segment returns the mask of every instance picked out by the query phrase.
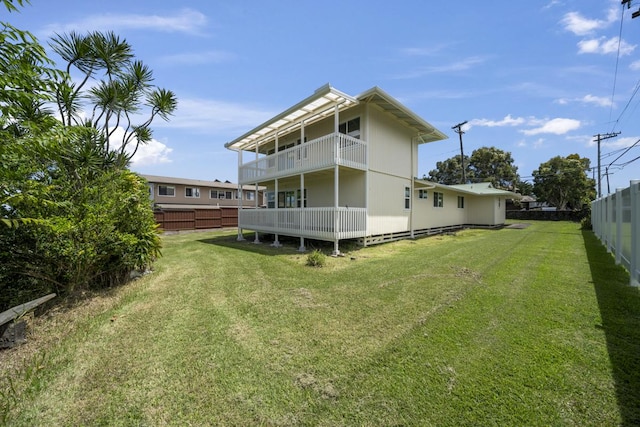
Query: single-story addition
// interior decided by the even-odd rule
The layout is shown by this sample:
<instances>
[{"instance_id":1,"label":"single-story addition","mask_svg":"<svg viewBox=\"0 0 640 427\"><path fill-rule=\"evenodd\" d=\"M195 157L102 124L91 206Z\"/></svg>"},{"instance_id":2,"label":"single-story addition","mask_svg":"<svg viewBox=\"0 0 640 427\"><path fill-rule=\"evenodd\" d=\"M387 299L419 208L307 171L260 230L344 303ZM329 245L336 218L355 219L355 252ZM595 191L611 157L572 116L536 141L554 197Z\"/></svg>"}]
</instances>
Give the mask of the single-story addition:
<instances>
[{"instance_id":1,"label":"single-story addition","mask_svg":"<svg viewBox=\"0 0 640 427\"><path fill-rule=\"evenodd\" d=\"M339 240L357 239L364 245L430 233L449 228L466 226L497 226L505 222L505 198L519 197L515 193L494 189L488 183L448 186L417 179L418 145L446 139L445 135L378 87L372 88L357 96L350 96L326 84L303 100L252 130L225 144L228 149L237 151L239 165L238 182L240 186L265 187L266 209L240 209L239 214L238 238L242 240L243 230L256 231L255 241L259 243L259 233L275 234L274 246L279 246L279 235L300 237L300 251L305 249L304 238L334 242L334 254L339 254Z\"/></svg>"}]
</instances>

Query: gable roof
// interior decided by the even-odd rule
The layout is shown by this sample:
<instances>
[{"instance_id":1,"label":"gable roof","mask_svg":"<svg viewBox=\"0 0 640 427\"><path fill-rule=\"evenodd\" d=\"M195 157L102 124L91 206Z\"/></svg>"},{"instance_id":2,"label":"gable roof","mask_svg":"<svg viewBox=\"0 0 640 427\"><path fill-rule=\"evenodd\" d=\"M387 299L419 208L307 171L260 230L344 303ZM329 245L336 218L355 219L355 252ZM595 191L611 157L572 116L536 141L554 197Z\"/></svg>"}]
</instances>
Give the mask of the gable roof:
<instances>
[{"instance_id":1,"label":"gable roof","mask_svg":"<svg viewBox=\"0 0 640 427\"><path fill-rule=\"evenodd\" d=\"M433 189L437 188L446 189L477 196L502 196L515 199L523 198L521 194L505 190L494 188L490 182L467 184L447 185L425 180L415 179L415 188L427 188Z\"/></svg>"},{"instance_id":2,"label":"gable roof","mask_svg":"<svg viewBox=\"0 0 640 427\"><path fill-rule=\"evenodd\" d=\"M244 150L248 148L255 147L255 144L272 136L277 132L285 130L290 130L300 126L300 122L306 118L314 117L314 121L319 120L332 114L336 105L341 110L348 108L359 102L354 98L335 89L328 84L317 89L313 94L281 113L232 141L225 144L225 147L234 150Z\"/></svg>"},{"instance_id":3,"label":"gable roof","mask_svg":"<svg viewBox=\"0 0 640 427\"><path fill-rule=\"evenodd\" d=\"M274 137L277 132L290 131L300 127L301 121L308 119L306 125L333 115L336 106L341 111L363 102L374 104L406 125L415 130L418 142L423 143L445 139L449 138L378 87L374 87L355 97L350 96L326 84L318 89L311 95L288 109L237 138L225 144L225 147L234 150L245 150L254 149L255 145Z\"/></svg>"},{"instance_id":4,"label":"gable roof","mask_svg":"<svg viewBox=\"0 0 640 427\"><path fill-rule=\"evenodd\" d=\"M481 196L485 196L498 195L510 197L518 199L522 197L520 194L513 192L505 190L494 188L490 182L483 182L481 183L466 184L450 185L449 187L457 189L464 192Z\"/></svg>"},{"instance_id":5,"label":"gable roof","mask_svg":"<svg viewBox=\"0 0 640 427\"><path fill-rule=\"evenodd\" d=\"M357 96L357 99L363 102L368 102L376 105L384 111L392 115L399 121L416 131L416 138L419 143L424 143L447 139L448 137L426 121L377 86L368 90Z\"/></svg>"}]
</instances>

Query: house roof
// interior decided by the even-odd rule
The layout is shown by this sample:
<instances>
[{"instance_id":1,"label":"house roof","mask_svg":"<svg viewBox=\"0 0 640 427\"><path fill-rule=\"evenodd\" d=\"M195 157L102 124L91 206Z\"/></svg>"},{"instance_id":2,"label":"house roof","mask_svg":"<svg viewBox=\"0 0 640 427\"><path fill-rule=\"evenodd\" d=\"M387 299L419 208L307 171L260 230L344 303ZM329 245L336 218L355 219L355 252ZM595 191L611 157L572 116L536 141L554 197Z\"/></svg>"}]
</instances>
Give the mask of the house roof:
<instances>
[{"instance_id":1,"label":"house roof","mask_svg":"<svg viewBox=\"0 0 640 427\"><path fill-rule=\"evenodd\" d=\"M254 145L282 130L288 130L300 126L301 121L313 117L315 121L331 115L334 111L336 104L340 110L348 108L359 102L354 98L326 84L318 89L310 96L281 113L232 141L225 144L225 147L235 150L244 150L256 146Z\"/></svg>"},{"instance_id":2,"label":"house roof","mask_svg":"<svg viewBox=\"0 0 640 427\"><path fill-rule=\"evenodd\" d=\"M349 108L362 102L371 103L377 106L417 132L416 139L421 143L430 142L449 138L448 137L381 89L376 86L355 97L350 96L326 84L318 89L310 96L276 116L237 138L225 144L226 148L237 150L247 150L254 149L255 145L275 136L276 132L290 131L300 126L302 120L311 120L304 123L308 124L320 120L333 114L337 105L339 111Z\"/></svg>"},{"instance_id":3,"label":"house roof","mask_svg":"<svg viewBox=\"0 0 640 427\"><path fill-rule=\"evenodd\" d=\"M415 188L438 188L447 189L478 196L502 196L515 199L519 199L523 196L520 194L505 190L494 188L492 184L488 182L469 184L447 185L419 179L415 179Z\"/></svg>"},{"instance_id":4,"label":"house roof","mask_svg":"<svg viewBox=\"0 0 640 427\"><path fill-rule=\"evenodd\" d=\"M165 184L182 185L188 185L200 187L205 187L229 189L237 189L239 184L228 182L213 181L190 179L173 177L139 174L144 178L151 183ZM255 190L255 185L244 185L242 189ZM259 190L264 190L265 187L259 187Z\"/></svg>"},{"instance_id":5,"label":"house roof","mask_svg":"<svg viewBox=\"0 0 640 427\"><path fill-rule=\"evenodd\" d=\"M363 102L368 102L376 105L386 112L392 115L398 120L413 129L417 132L416 137L419 143L426 143L445 139L449 138L429 123L413 112L394 98L378 87L374 87L357 96L357 99Z\"/></svg>"},{"instance_id":6,"label":"house roof","mask_svg":"<svg viewBox=\"0 0 640 427\"><path fill-rule=\"evenodd\" d=\"M494 188L490 182L484 182L480 183L451 185L449 187L465 192L476 195L481 196L493 196L500 195L504 196L518 199L522 197L520 194L513 192L505 190Z\"/></svg>"}]
</instances>

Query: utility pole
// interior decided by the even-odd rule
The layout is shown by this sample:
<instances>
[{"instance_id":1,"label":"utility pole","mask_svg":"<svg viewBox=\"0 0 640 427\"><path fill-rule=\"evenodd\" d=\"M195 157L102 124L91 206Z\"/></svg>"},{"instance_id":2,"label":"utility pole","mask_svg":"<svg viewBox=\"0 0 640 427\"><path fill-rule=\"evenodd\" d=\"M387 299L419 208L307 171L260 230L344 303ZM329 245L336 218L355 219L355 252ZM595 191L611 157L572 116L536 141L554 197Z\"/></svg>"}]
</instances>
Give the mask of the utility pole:
<instances>
[{"instance_id":1,"label":"utility pole","mask_svg":"<svg viewBox=\"0 0 640 427\"><path fill-rule=\"evenodd\" d=\"M452 127L457 134L458 132L460 142L461 158L462 176L462 180L461 184L466 184L466 174L464 160L463 143L462 136L465 132L460 128L468 122L464 121Z\"/></svg>"},{"instance_id":2,"label":"utility pole","mask_svg":"<svg viewBox=\"0 0 640 427\"><path fill-rule=\"evenodd\" d=\"M601 141L607 139L612 138L617 136L622 132L618 132L614 133L598 134L593 136L597 139L597 159L598 179L597 183L598 187L598 198L600 198L602 194L601 191ZM608 174L608 169L606 173Z\"/></svg>"},{"instance_id":3,"label":"utility pole","mask_svg":"<svg viewBox=\"0 0 640 427\"><path fill-rule=\"evenodd\" d=\"M631 0L622 0L621 3L624 7L625 3L627 5L627 9L630 9L631 7ZM632 13L632 19L640 16L640 8L636 11Z\"/></svg>"}]
</instances>

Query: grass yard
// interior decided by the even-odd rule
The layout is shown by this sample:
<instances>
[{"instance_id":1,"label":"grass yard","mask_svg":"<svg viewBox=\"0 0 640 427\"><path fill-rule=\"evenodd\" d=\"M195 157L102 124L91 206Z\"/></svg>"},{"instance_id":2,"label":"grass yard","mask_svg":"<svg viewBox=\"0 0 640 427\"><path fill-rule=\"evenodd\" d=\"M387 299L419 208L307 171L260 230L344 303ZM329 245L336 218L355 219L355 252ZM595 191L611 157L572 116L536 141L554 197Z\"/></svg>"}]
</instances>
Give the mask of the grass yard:
<instances>
[{"instance_id":1,"label":"grass yard","mask_svg":"<svg viewBox=\"0 0 640 427\"><path fill-rule=\"evenodd\" d=\"M125 287L94 296L80 305L34 320L32 337L25 346L0 353L0 424L23 426L54 425L314 425L325 426L358 425L482 426L491 425L637 425L640 421L640 294L628 285L628 274L615 264L591 232L582 232L577 224L564 222L533 222L527 229L477 230L352 250L344 258L328 258L325 268L306 267L306 255L295 252L295 245L278 249L236 240L232 232L208 232L166 236L164 254L154 272Z\"/></svg>"}]
</instances>

